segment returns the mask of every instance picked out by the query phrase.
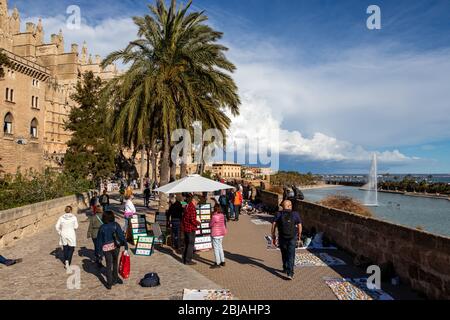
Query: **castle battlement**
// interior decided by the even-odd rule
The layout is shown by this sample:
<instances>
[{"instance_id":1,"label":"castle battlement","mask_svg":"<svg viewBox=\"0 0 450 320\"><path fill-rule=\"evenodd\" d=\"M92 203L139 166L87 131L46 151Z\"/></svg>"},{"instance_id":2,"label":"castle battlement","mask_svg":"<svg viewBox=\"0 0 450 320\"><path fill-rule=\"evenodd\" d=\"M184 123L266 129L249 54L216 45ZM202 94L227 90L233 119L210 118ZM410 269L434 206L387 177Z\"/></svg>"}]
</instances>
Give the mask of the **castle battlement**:
<instances>
[{"instance_id":1,"label":"castle battlement","mask_svg":"<svg viewBox=\"0 0 450 320\"><path fill-rule=\"evenodd\" d=\"M76 107L76 103L69 98L77 82L85 72L91 71L103 80L108 80L118 76L118 70L114 64L102 69L101 64L102 58L98 55L93 56L89 52L87 42L83 43L80 52L78 44L71 44L70 51L66 52L64 37L62 30L57 34L50 35L50 42L46 43L42 20L25 23L25 30L21 31L21 19L19 10L15 7L10 14L8 10L8 1L0 0L0 49L10 58L11 66L5 69L5 77L0 80L0 118L2 131L0 131L0 155L3 170L9 173L14 173L19 166L24 169L29 168L40 170L48 166L57 168L60 164L61 155L65 154L71 134L64 130L64 124L72 107ZM52 155L59 155L56 159L52 159Z\"/></svg>"}]
</instances>

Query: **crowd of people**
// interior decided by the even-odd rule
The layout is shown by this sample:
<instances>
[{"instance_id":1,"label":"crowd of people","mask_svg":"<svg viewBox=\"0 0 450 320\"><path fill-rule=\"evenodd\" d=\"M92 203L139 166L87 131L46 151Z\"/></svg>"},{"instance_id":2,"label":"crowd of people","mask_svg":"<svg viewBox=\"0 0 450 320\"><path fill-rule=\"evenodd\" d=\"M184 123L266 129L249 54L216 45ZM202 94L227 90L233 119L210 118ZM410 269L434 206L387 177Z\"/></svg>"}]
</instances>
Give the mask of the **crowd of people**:
<instances>
[{"instance_id":1,"label":"crowd of people","mask_svg":"<svg viewBox=\"0 0 450 320\"><path fill-rule=\"evenodd\" d=\"M128 256L128 247L126 236L131 217L137 213L134 202L133 188L129 186L120 191L123 208L124 225L120 226L115 220L115 214L110 209L110 199L106 188L100 196L95 191L90 202L91 209L88 218L89 225L86 238L92 239L94 255L93 261L99 269L106 268L106 288L111 289L113 285L123 283L118 274L118 268L120 248L124 246L124 254ZM198 195L183 193L172 197L170 206L166 214L167 224L171 231L171 246L182 254L182 262L187 265L196 265L193 260L196 234L202 222L197 215L197 205L208 202L207 194ZM251 184L241 185L236 183L233 189L223 190L210 200L214 200L212 213L209 225L211 232L212 246L215 258L215 264L210 267L214 269L226 266L223 245L223 241L228 232L227 221L239 221L239 217L244 201L254 201L258 190ZM300 215L292 210L292 202L288 199L295 198L298 194L297 189L297 195L285 194L282 210L275 215L272 226L272 238L275 244L280 247L283 265L283 272L287 275L287 279L292 279L294 275L294 269L295 249L302 233L302 226ZM72 213L73 207L67 206L64 214L59 218L55 227L60 237L59 245L62 247L64 267L70 272L73 254L77 243L76 232L78 225L77 217ZM143 195L145 207L149 207L151 192L150 183L146 183ZM0 263L11 265L21 260L8 260L0 256ZM104 258L106 266L101 263ZM276 235L278 229L278 238Z\"/></svg>"}]
</instances>

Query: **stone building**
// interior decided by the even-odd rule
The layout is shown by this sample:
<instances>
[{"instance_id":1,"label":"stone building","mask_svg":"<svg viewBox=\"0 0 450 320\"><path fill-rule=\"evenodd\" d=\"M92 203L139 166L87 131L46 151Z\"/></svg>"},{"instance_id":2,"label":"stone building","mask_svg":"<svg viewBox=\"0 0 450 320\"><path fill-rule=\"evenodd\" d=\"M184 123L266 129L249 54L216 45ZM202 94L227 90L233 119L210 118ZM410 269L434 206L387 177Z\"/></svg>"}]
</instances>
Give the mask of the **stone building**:
<instances>
[{"instance_id":1,"label":"stone building","mask_svg":"<svg viewBox=\"0 0 450 320\"><path fill-rule=\"evenodd\" d=\"M70 52L65 52L65 46L64 37L61 31L57 34L52 34L49 43L45 42L44 32L41 19L37 24L27 21L25 30L21 32L21 24L20 13L16 7L9 15L7 0L0 0L0 50L8 56L12 64L10 68L5 68L5 76L0 81L0 118L2 131L0 131L0 163L6 173L14 173L19 166L23 169L30 169L41 170L46 167L59 168L67 148L67 143L70 138L70 132L64 131L64 122L71 108L77 105L69 98L77 82L85 72L92 71L102 79L107 80L116 76L118 72L114 64L104 69L100 67L101 57L97 55L93 58L88 52L87 44L85 42L80 51L77 44L72 44Z\"/></svg>"},{"instance_id":2,"label":"stone building","mask_svg":"<svg viewBox=\"0 0 450 320\"><path fill-rule=\"evenodd\" d=\"M223 163L217 163L212 165L212 172L218 177L225 178L232 178L239 179L241 178L241 174L242 166L239 164L225 162Z\"/></svg>"}]
</instances>

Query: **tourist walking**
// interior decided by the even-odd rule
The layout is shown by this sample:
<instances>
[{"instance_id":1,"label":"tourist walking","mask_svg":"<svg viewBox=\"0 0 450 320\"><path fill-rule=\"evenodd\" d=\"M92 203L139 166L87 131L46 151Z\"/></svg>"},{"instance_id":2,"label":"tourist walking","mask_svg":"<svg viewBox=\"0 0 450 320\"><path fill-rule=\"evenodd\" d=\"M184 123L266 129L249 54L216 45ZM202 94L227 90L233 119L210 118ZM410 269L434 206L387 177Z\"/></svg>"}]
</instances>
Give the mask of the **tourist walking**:
<instances>
[{"instance_id":1,"label":"tourist walking","mask_svg":"<svg viewBox=\"0 0 450 320\"><path fill-rule=\"evenodd\" d=\"M183 214L184 209L182 204L183 198L181 195L177 195L174 203L170 207L167 214L167 223L171 226L172 236L172 247L177 251L180 247L180 232L181 222Z\"/></svg>"},{"instance_id":2,"label":"tourist walking","mask_svg":"<svg viewBox=\"0 0 450 320\"><path fill-rule=\"evenodd\" d=\"M122 205L124 202L125 188L125 186L123 182L121 182L120 189L119 188L120 198L120 204Z\"/></svg>"},{"instance_id":3,"label":"tourist walking","mask_svg":"<svg viewBox=\"0 0 450 320\"><path fill-rule=\"evenodd\" d=\"M125 198L124 218L124 224L123 231L126 233L128 229L129 221L136 213L136 209L132 201L133 197L132 195L130 196L129 197L126 193Z\"/></svg>"},{"instance_id":4,"label":"tourist walking","mask_svg":"<svg viewBox=\"0 0 450 320\"><path fill-rule=\"evenodd\" d=\"M93 194L93 195L90 200L90 205L91 211L92 213L90 214L95 215L96 213L97 205L99 204L98 197L98 193L95 191Z\"/></svg>"},{"instance_id":5,"label":"tourist walking","mask_svg":"<svg viewBox=\"0 0 450 320\"><path fill-rule=\"evenodd\" d=\"M219 204L214 205L214 211L211 218L210 223L212 242L213 247L215 256L216 264L210 268L217 268L225 266L225 260L223 248L223 239L227 233L226 224L226 220L224 215Z\"/></svg>"},{"instance_id":6,"label":"tourist walking","mask_svg":"<svg viewBox=\"0 0 450 320\"><path fill-rule=\"evenodd\" d=\"M118 268L120 249L123 245L125 249L124 254L128 256L128 245L125 239L125 235L117 222L115 222L115 217L113 211L106 211L104 214L104 223L100 228L98 232L97 243L98 248L100 248L100 255L105 257L106 265L106 274L107 280L106 287L109 291L114 284L123 284L123 281L119 277L118 272Z\"/></svg>"},{"instance_id":7,"label":"tourist walking","mask_svg":"<svg viewBox=\"0 0 450 320\"><path fill-rule=\"evenodd\" d=\"M227 217L228 217L228 201L227 197L226 192L225 190L221 190L220 197L219 195L218 203L219 203L221 208L221 212Z\"/></svg>"},{"instance_id":8,"label":"tourist walking","mask_svg":"<svg viewBox=\"0 0 450 320\"><path fill-rule=\"evenodd\" d=\"M98 246L97 238L98 236L98 232L100 228L103 224L103 216L104 212L102 207L98 207L97 210L96 214L90 217L89 218L89 225L87 233L87 237L88 239L92 239L94 246L95 263L96 263L99 268L103 267L101 260L102 260L101 255L100 249Z\"/></svg>"},{"instance_id":9,"label":"tourist walking","mask_svg":"<svg viewBox=\"0 0 450 320\"><path fill-rule=\"evenodd\" d=\"M277 213L273 220L272 229L272 237L274 245L276 244L276 229L278 229L278 241L282 256L283 267L283 271L287 276L289 280L292 280L294 275L295 251L297 243L301 239L302 229L302 222L299 213L292 211L292 202L286 199L282 204L283 210Z\"/></svg>"},{"instance_id":10,"label":"tourist walking","mask_svg":"<svg viewBox=\"0 0 450 320\"><path fill-rule=\"evenodd\" d=\"M104 189L103 194L100 196L99 200L101 207L102 205L103 212L105 212L109 210L110 202L110 198L108 194L107 193L107 189Z\"/></svg>"},{"instance_id":11,"label":"tourist walking","mask_svg":"<svg viewBox=\"0 0 450 320\"><path fill-rule=\"evenodd\" d=\"M192 261L194 249L195 241L195 237L198 227L201 223L197 216L196 208L199 202L199 197L194 195L189 203L186 207L182 219L182 229L184 233L185 245L183 256L183 263L189 265L195 265L196 263Z\"/></svg>"},{"instance_id":12,"label":"tourist walking","mask_svg":"<svg viewBox=\"0 0 450 320\"><path fill-rule=\"evenodd\" d=\"M145 188L144 191L144 206L148 208L150 204L150 200L151 192L149 184L147 183Z\"/></svg>"},{"instance_id":13,"label":"tourist walking","mask_svg":"<svg viewBox=\"0 0 450 320\"><path fill-rule=\"evenodd\" d=\"M71 273L70 267L72 260L73 255L76 245L76 234L75 230L78 229L78 222L76 216L72 214L72 210L73 210L71 206L67 206L65 209L65 214L60 217L57 222L55 228L60 237L59 245L63 247L63 254L65 267L67 272Z\"/></svg>"},{"instance_id":14,"label":"tourist walking","mask_svg":"<svg viewBox=\"0 0 450 320\"><path fill-rule=\"evenodd\" d=\"M228 208L228 212L227 221L230 221L231 219L235 219L235 209L234 205L235 195L235 188L232 189L227 192Z\"/></svg>"},{"instance_id":15,"label":"tourist walking","mask_svg":"<svg viewBox=\"0 0 450 320\"><path fill-rule=\"evenodd\" d=\"M243 202L242 187L240 186L238 190L235 192L234 201L234 219L235 221L239 221L240 210L241 210Z\"/></svg>"}]
</instances>

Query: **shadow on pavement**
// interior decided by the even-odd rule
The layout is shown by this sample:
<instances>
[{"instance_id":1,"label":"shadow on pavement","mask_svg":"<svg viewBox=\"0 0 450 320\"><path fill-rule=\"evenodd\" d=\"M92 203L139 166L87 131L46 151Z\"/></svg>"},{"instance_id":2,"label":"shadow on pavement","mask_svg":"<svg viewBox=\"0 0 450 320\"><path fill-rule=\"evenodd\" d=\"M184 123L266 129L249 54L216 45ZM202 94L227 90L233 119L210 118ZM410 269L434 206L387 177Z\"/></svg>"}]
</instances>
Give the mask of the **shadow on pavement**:
<instances>
[{"instance_id":1,"label":"shadow on pavement","mask_svg":"<svg viewBox=\"0 0 450 320\"><path fill-rule=\"evenodd\" d=\"M60 260L63 265L65 261L64 260L64 256L62 248L59 247L57 248L50 253L50 255L54 256L56 258L54 259Z\"/></svg>"},{"instance_id":2,"label":"shadow on pavement","mask_svg":"<svg viewBox=\"0 0 450 320\"><path fill-rule=\"evenodd\" d=\"M260 261L264 261L263 260L245 256L239 254L231 253L227 251L225 251L225 258L238 263L241 264L246 264L255 266L260 268L282 279L286 279L288 278L279 273L281 272L280 271L271 267L269 267Z\"/></svg>"},{"instance_id":3,"label":"shadow on pavement","mask_svg":"<svg viewBox=\"0 0 450 320\"><path fill-rule=\"evenodd\" d=\"M96 263L91 261L90 259L83 259L82 264L83 270L88 273L95 275L104 286L106 287L107 283L103 275L103 272L102 272L104 269L105 268L99 269Z\"/></svg>"},{"instance_id":4,"label":"shadow on pavement","mask_svg":"<svg viewBox=\"0 0 450 320\"><path fill-rule=\"evenodd\" d=\"M78 255L81 257L85 257L91 259L93 262L95 259L95 251L93 249L89 249L85 247L81 247L78 252Z\"/></svg>"}]
</instances>

